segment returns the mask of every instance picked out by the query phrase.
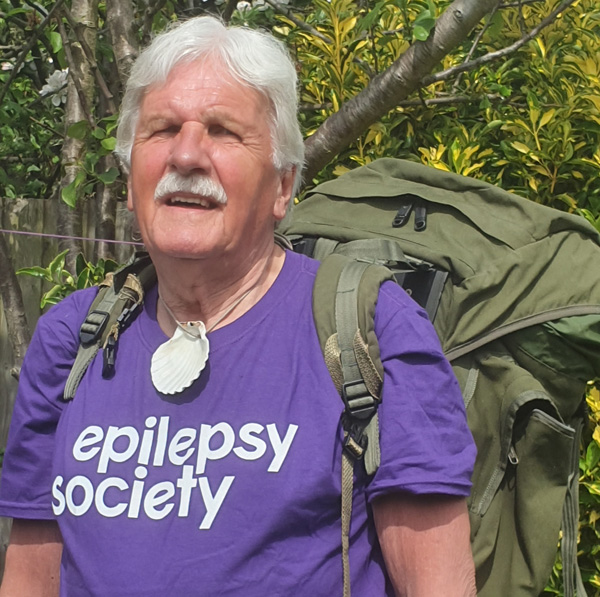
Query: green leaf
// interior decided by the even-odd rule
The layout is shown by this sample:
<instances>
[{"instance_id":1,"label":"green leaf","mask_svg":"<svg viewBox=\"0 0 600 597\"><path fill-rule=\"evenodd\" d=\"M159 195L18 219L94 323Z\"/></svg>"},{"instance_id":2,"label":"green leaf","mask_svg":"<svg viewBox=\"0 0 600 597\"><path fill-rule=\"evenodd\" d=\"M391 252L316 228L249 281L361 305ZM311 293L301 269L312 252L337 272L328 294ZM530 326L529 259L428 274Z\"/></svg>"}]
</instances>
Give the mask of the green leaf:
<instances>
[{"instance_id":1,"label":"green leaf","mask_svg":"<svg viewBox=\"0 0 600 597\"><path fill-rule=\"evenodd\" d=\"M68 248L57 255L50 263L47 268L51 275L54 280L58 273L62 272L64 268L66 254L69 252Z\"/></svg>"},{"instance_id":2,"label":"green leaf","mask_svg":"<svg viewBox=\"0 0 600 597\"><path fill-rule=\"evenodd\" d=\"M76 258L75 270L77 275L81 274L84 271L88 269L88 264L83 254L79 252Z\"/></svg>"},{"instance_id":3,"label":"green leaf","mask_svg":"<svg viewBox=\"0 0 600 597\"><path fill-rule=\"evenodd\" d=\"M60 33L55 31L51 31L48 35L49 40L52 48L52 51L56 54L60 52L63 48L62 39Z\"/></svg>"},{"instance_id":4,"label":"green leaf","mask_svg":"<svg viewBox=\"0 0 600 597\"><path fill-rule=\"evenodd\" d=\"M418 25L416 25L413 29L413 39L420 41L426 41L429 35L429 31L423 27Z\"/></svg>"},{"instance_id":5,"label":"green leaf","mask_svg":"<svg viewBox=\"0 0 600 597\"><path fill-rule=\"evenodd\" d=\"M76 284L76 288L79 290L86 288L89 286L90 273L89 269L85 269L79 273Z\"/></svg>"},{"instance_id":6,"label":"green leaf","mask_svg":"<svg viewBox=\"0 0 600 597\"><path fill-rule=\"evenodd\" d=\"M555 109L550 109L543 114L540 120L539 126L540 128L547 124L547 123L551 121L556 111Z\"/></svg>"},{"instance_id":7,"label":"green leaf","mask_svg":"<svg viewBox=\"0 0 600 597\"><path fill-rule=\"evenodd\" d=\"M367 12L365 16L358 21L357 26L357 31L362 31L367 30L372 28L375 23L379 18L382 9L388 1L386 0L380 0L374 7Z\"/></svg>"},{"instance_id":8,"label":"green leaf","mask_svg":"<svg viewBox=\"0 0 600 597\"><path fill-rule=\"evenodd\" d=\"M112 167L107 171L98 175L98 179L105 185L109 185L115 182L119 175L119 171L116 167Z\"/></svg>"},{"instance_id":9,"label":"green leaf","mask_svg":"<svg viewBox=\"0 0 600 597\"><path fill-rule=\"evenodd\" d=\"M26 275L31 276L36 278L40 278L49 279L48 272L46 269L39 266L32 266L34 267L21 268L16 271L16 275Z\"/></svg>"},{"instance_id":10,"label":"green leaf","mask_svg":"<svg viewBox=\"0 0 600 597\"><path fill-rule=\"evenodd\" d=\"M75 180L61 190L61 198L69 207L73 208L76 206L77 198L77 189L76 180Z\"/></svg>"},{"instance_id":11,"label":"green leaf","mask_svg":"<svg viewBox=\"0 0 600 597\"><path fill-rule=\"evenodd\" d=\"M31 137L29 137L31 145L36 149L41 149L41 148L36 138L32 135L29 136Z\"/></svg>"},{"instance_id":12,"label":"green leaf","mask_svg":"<svg viewBox=\"0 0 600 597\"><path fill-rule=\"evenodd\" d=\"M107 150L113 152L116 146L116 138L114 137L108 137L104 139L101 142L102 147Z\"/></svg>"},{"instance_id":13,"label":"green leaf","mask_svg":"<svg viewBox=\"0 0 600 597\"><path fill-rule=\"evenodd\" d=\"M597 443L592 441L588 446L586 453L585 461L588 471L594 469L597 465L600 460L600 447Z\"/></svg>"},{"instance_id":14,"label":"green leaf","mask_svg":"<svg viewBox=\"0 0 600 597\"><path fill-rule=\"evenodd\" d=\"M511 143L511 146L518 151L525 154L529 154L531 151L529 147L521 142L516 141Z\"/></svg>"},{"instance_id":15,"label":"green leaf","mask_svg":"<svg viewBox=\"0 0 600 597\"><path fill-rule=\"evenodd\" d=\"M92 130L92 136L97 139L100 140L104 139L106 137L106 133L105 130L99 127L97 127Z\"/></svg>"},{"instance_id":16,"label":"green leaf","mask_svg":"<svg viewBox=\"0 0 600 597\"><path fill-rule=\"evenodd\" d=\"M82 140L86 137L90 127L88 121L83 120L69 126L67 130L67 136L75 139Z\"/></svg>"}]
</instances>

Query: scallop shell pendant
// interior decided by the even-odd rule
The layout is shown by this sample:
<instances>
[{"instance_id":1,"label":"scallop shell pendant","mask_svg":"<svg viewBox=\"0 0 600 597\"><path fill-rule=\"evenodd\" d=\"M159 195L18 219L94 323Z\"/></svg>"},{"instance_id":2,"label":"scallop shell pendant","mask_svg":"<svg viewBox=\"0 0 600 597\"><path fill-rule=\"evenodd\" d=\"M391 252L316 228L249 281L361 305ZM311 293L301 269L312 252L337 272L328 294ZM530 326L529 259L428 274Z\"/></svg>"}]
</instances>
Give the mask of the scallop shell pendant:
<instances>
[{"instance_id":1,"label":"scallop shell pendant","mask_svg":"<svg viewBox=\"0 0 600 597\"><path fill-rule=\"evenodd\" d=\"M206 336L206 329L203 322L196 322L178 323L174 335L166 342L159 346L152 356L151 367L151 376L154 387L163 394L172 395L180 392L189 387L200 375L205 366L209 353L209 342Z\"/></svg>"}]
</instances>

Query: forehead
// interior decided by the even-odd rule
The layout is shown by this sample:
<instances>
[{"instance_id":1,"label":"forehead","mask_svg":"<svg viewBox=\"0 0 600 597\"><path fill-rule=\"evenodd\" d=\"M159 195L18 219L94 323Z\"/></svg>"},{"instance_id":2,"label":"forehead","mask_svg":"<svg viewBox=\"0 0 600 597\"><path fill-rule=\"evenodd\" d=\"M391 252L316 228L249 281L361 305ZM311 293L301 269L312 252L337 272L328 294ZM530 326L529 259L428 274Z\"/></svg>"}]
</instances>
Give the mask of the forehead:
<instances>
[{"instance_id":1,"label":"forehead","mask_svg":"<svg viewBox=\"0 0 600 597\"><path fill-rule=\"evenodd\" d=\"M191 108L201 111L212 108L231 108L242 113L254 113L254 117L269 112L270 103L263 93L235 78L224 64L213 60L203 60L199 61L184 62L177 65L171 70L166 80L151 85L146 91L140 107L142 115L151 116L166 110Z\"/></svg>"}]
</instances>

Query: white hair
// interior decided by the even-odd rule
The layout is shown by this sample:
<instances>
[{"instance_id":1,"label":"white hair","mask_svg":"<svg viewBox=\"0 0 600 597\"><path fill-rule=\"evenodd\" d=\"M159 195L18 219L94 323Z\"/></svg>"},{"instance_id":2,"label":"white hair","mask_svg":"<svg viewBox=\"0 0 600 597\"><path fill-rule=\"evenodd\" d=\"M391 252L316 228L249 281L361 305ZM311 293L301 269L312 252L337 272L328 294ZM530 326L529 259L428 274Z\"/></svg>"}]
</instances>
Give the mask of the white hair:
<instances>
[{"instance_id":1,"label":"white hair","mask_svg":"<svg viewBox=\"0 0 600 597\"><path fill-rule=\"evenodd\" d=\"M175 25L156 37L140 55L133 65L122 102L117 132L117 145L115 151L125 168L129 171L131 154L141 103L148 88L153 85L165 82L170 72L180 63L201 60L215 60L221 63L235 80L265 95L271 106L270 130L273 148L273 164L280 172L296 168L293 193L297 192L300 183L304 157L304 146L297 118L298 99L296 70L284 45L270 34L242 27L227 27L215 17L201 16Z\"/></svg>"}]
</instances>

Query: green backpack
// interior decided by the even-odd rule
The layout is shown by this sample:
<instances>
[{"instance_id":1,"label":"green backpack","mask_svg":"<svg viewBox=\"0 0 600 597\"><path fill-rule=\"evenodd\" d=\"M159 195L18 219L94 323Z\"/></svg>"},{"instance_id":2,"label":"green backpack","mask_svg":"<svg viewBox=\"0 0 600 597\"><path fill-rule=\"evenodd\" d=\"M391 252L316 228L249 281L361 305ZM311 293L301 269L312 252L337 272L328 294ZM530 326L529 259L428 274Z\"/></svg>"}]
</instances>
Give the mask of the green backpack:
<instances>
[{"instance_id":1,"label":"green backpack","mask_svg":"<svg viewBox=\"0 0 600 597\"><path fill-rule=\"evenodd\" d=\"M294 210L292 222L283 230L298 250L323 260L315 285L313 310L324 355L344 401L349 459L364 457L368 473L378 466L377 419L381 366L373 330L373 313L380 282L390 275L367 263L384 264L429 314L461 386L470 427L478 448L469 511L479 596L538 596L550 576L562 523L562 553L565 596L585 595L577 563L579 434L585 421L585 382L600 376L600 270L591 266L600 262L600 236L584 219L535 204L488 184L401 160L381 159L314 188ZM342 520L350 521L351 495L342 498Z\"/></svg>"},{"instance_id":2,"label":"green backpack","mask_svg":"<svg viewBox=\"0 0 600 597\"><path fill-rule=\"evenodd\" d=\"M354 465L361 459L369 474L379 465L378 408L383 373L372 322L380 283L394 278L428 311L462 388L469 424L478 448L469 508L479 596L536 595L542 591L551 571L562 521L562 550L565 596L585 595L576 561L578 464L579 434L585 420L584 395L586 382L600 375L600 275L588 266L600 259L600 237L583 219L534 204L487 184L401 160L382 159L315 188L294 210L292 221L283 230L297 250L322 260L313 292L313 312L325 360L344 403L345 448L343 452L342 545L345 597L350 596L348 547ZM91 307L80 333L80 350L65 389L65 400L72 399L88 364L102 347L107 375L114 364L118 337L143 300L143 290L154 284L154 272L147 259L140 256L120 272L108 278Z\"/></svg>"}]
</instances>

